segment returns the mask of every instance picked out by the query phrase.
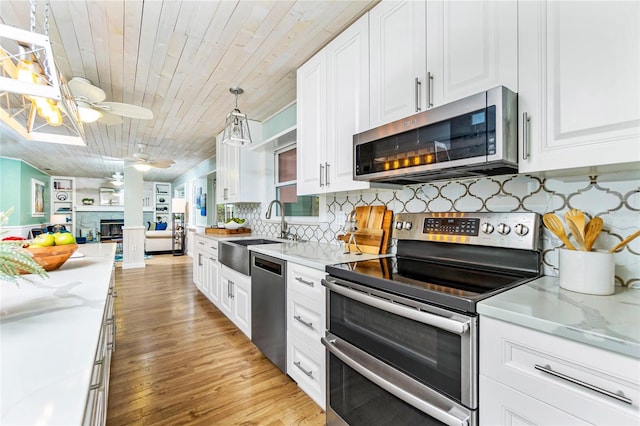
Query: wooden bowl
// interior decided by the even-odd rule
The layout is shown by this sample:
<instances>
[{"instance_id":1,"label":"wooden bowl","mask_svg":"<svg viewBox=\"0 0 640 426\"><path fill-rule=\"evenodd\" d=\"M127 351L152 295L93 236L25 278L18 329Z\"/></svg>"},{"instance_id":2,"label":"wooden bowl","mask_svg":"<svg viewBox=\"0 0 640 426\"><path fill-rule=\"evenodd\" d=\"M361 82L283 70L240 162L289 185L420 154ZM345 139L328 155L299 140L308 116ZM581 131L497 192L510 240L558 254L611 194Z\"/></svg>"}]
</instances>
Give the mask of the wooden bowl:
<instances>
[{"instance_id":1,"label":"wooden bowl","mask_svg":"<svg viewBox=\"0 0 640 426\"><path fill-rule=\"evenodd\" d=\"M43 247L27 247L26 250L32 253L34 260L46 271L52 271L57 269L66 262L69 258L77 249L79 245L75 244L58 245Z\"/></svg>"}]
</instances>

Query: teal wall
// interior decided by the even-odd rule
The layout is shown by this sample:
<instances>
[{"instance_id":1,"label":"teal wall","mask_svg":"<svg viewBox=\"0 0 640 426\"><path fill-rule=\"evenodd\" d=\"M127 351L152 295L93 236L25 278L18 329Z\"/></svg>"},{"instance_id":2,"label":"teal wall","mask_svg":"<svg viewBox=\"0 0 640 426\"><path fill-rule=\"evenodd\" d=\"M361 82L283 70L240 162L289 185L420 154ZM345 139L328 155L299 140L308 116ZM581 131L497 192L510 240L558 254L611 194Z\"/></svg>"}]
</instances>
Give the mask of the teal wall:
<instances>
[{"instance_id":1,"label":"teal wall","mask_svg":"<svg viewBox=\"0 0 640 426\"><path fill-rule=\"evenodd\" d=\"M297 112L295 103L281 111L263 123L262 134L263 132L263 140L266 140L279 133L295 125L297 121L296 112Z\"/></svg>"},{"instance_id":2,"label":"teal wall","mask_svg":"<svg viewBox=\"0 0 640 426\"><path fill-rule=\"evenodd\" d=\"M14 212L10 217L7 226L19 226L45 223L49 220L50 214L50 176L41 171L20 160L0 157L0 211L5 211L14 206ZM31 179L33 178L45 183L45 212L44 217L31 217Z\"/></svg>"}]
</instances>

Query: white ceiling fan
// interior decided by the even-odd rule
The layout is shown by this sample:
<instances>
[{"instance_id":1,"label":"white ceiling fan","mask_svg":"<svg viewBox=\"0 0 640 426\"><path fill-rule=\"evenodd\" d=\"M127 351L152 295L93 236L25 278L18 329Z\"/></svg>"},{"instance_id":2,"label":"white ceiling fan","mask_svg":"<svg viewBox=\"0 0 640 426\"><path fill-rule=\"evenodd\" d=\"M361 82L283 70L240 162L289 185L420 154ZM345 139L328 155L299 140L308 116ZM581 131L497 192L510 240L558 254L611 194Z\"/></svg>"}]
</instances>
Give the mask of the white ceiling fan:
<instances>
[{"instance_id":1,"label":"white ceiling fan","mask_svg":"<svg viewBox=\"0 0 640 426\"><path fill-rule=\"evenodd\" d=\"M73 96L78 106L81 121L88 123L98 120L102 123L107 125L120 124L122 121L121 116L136 119L144 119L148 120L153 118L153 112L146 108L130 104L114 102L105 102L106 95L104 91L98 87L93 85L88 79L81 77L73 77L68 83Z\"/></svg>"},{"instance_id":2,"label":"white ceiling fan","mask_svg":"<svg viewBox=\"0 0 640 426\"><path fill-rule=\"evenodd\" d=\"M153 168L168 168L175 164L174 160L166 159L151 159L149 154L145 152L146 144L137 144L138 152L134 153L131 158L124 158L125 161L133 162L132 166L140 171L147 171Z\"/></svg>"},{"instance_id":3,"label":"white ceiling fan","mask_svg":"<svg viewBox=\"0 0 640 426\"><path fill-rule=\"evenodd\" d=\"M107 177L104 179L110 180L112 185L119 187L124 185L124 177L121 172L115 172L111 177Z\"/></svg>"}]
</instances>

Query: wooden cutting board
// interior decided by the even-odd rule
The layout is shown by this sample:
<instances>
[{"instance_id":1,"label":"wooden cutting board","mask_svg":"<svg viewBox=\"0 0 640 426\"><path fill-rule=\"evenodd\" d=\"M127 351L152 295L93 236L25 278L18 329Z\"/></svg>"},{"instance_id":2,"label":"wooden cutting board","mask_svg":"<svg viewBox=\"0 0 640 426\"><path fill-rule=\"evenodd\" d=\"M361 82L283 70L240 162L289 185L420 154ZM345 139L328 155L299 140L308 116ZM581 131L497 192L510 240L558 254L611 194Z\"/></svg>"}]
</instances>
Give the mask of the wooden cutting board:
<instances>
[{"instance_id":1,"label":"wooden cutting board","mask_svg":"<svg viewBox=\"0 0 640 426\"><path fill-rule=\"evenodd\" d=\"M244 234L251 233L251 229L249 228L228 229L224 228L205 228L205 234L212 235L225 235L240 234Z\"/></svg>"},{"instance_id":2,"label":"wooden cutting board","mask_svg":"<svg viewBox=\"0 0 640 426\"><path fill-rule=\"evenodd\" d=\"M383 205L379 206L360 206L355 208L356 214L357 229L376 228L383 229L383 223L384 215L386 210L386 206Z\"/></svg>"},{"instance_id":3,"label":"wooden cutting board","mask_svg":"<svg viewBox=\"0 0 640 426\"><path fill-rule=\"evenodd\" d=\"M362 252L372 254L379 254L383 238L385 232L381 229L369 228L357 229L355 232L355 241ZM346 243L349 241L350 233L338 238ZM349 251L356 253L358 251L353 243L349 245Z\"/></svg>"}]
</instances>

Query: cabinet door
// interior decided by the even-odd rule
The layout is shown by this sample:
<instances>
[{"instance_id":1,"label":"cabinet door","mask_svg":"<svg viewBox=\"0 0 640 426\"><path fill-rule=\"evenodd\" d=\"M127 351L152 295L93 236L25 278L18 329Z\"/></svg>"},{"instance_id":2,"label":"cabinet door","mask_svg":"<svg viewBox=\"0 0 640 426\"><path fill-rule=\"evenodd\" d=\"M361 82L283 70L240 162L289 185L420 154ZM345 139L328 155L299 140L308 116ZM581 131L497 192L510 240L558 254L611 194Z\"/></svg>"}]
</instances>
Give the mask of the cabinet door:
<instances>
[{"instance_id":1,"label":"cabinet door","mask_svg":"<svg viewBox=\"0 0 640 426\"><path fill-rule=\"evenodd\" d=\"M327 133L326 189L330 192L364 189L369 187L368 182L353 181L353 134L369 129L369 67L368 18L364 16L344 31L326 47L327 69Z\"/></svg>"},{"instance_id":2,"label":"cabinet door","mask_svg":"<svg viewBox=\"0 0 640 426\"><path fill-rule=\"evenodd\" d=\"M232 287L233 283L225 273L225 269L223 266L220 271L220 303L218 306L221 311L231 320L233 315L232 294Z\"/></svg>"},{"instance_id":3,"label":"cabinet door","mask_svg":"<svg viewBox=\"0 0 640 426\"><path fill-rule=\"evenodd\" d=\"M426 109L426 32L425 1L383 1L369 12L370 40L370 126L373 127L402 118Z\"/></svg>"},{"instance_id":4,"label":"cabinet door","mask_svg":"<svg viewBox=\"0 0 640 426\"><path fill-rule=\"evenodd\" d=\"M303 195L316 194L324 191L325 179L326 111L326 60L325 51L322 50L297 70L297 195Z\"/></svg>"},{"instance_id":5,"label":"cabinet door","mask_svg":"<svg viewBox=\"0 0 640 426\"><path fill-rule=\"evenodd\" d=\"M620 168L629 168L624 163L640 161L640 35L640 3L636 1L584 2L541 2L519 2L519 121L520 135L524 143L520 161L520 172L529 172L609 165L616 165ZM615 166L601 170L616 170Z\"/></svg>"},{"instance_id":6,"label":"cabinet door","mask_svg":"<svg viewBox=\"0 0 640 426\"><path fill-rule=\"evenodd\" d=\"M244 279L236 279L233 281L232 292L232 301L234 314L233 319L234 322L243 333L251 340L251 287L250 280L248 277Z\"/></svg>"},{"instance_id":7,"label":"cabinet door","mask_svg":"<svg viewBox=\"0 0 640 426\"><path fill-rule=\"evenodd\" d=\"M208 297L214 305L219 306L220 302L220 288L218 280L218 275L219 269L217 259L209 255L208 255L205 262L207 266L206 271L206 279L208 283Z\"/></svg>"},{"instance_id":8,"label":"cabinet door","mask_svg":"<svg viewBox=\"0 0 640 426\"><path fill-rule=\"evenodd\" d=\"M518 3L514 1L456 1L432 0L427 2L427 46L426 50L428 76L432 79L426 83L428 102L435 106L456 100L501 85L505 86L517 93L517 52L517 19Z\"/></svg>"}]
</instances>

